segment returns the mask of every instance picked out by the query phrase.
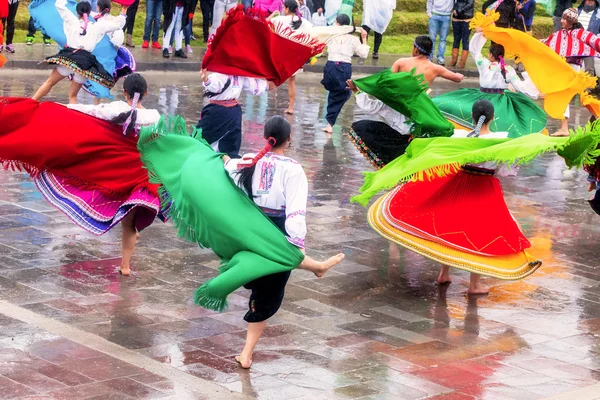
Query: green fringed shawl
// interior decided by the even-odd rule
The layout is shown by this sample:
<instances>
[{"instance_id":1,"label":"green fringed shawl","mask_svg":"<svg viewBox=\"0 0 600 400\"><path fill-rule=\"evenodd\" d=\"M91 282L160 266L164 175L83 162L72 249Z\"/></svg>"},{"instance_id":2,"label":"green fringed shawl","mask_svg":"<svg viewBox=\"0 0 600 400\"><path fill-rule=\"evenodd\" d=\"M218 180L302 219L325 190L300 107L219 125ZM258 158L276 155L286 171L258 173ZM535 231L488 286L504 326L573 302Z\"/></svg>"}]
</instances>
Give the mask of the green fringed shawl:
<instances>
[{"instance_id":1,"label":"green fringed shawl","mask_svg":"<svg viewBox=\"0 0 600 400\"><path fill-rule=\"evenodd\" d=\"M388 106L402 114L413 123L411 134L416 137L452 136L454 132L454 127L441 113L426 92L428 85L422 74L415 76L415 68L410 72L393 73L390 68L378 73L353 81L360 90L380 100Z\"/></svg>"},{"instance_id":2,"label":"green fringed shawl","mask_svg":"<svg viewBox=\"0 0 600 400\"><path fill-rule=\"evenodd\" d=\"M459 170L461 165L481 163L491 161L512 165L518 165L530 162L537 156L548 151L555 151L564 158L568 167L579 167L592 164L600 154L598 147L600 140L600 124L595 123L571 132L571 137L551 137L540 134L533 134L514 139L456 138L442 138L416 139L411 142L404 155L396 159L377 172L365 172L364 184L360 189L361 194L354 197L350 200L366 206L370 199L381 190L391 189L399 183L411 180L422 180L445 176Z\"/></svg>"},{"instance_id":3,"label":"green fringed shawl","mask_svg":"<svg viewBox=\"0 0 600 400\"><path fill-rule=\"evenodd\" d=\"M196 291L194 301L200 306L222 312L227 306L226 298L229 294L250 281L270 274L292 270L302 262L304 256L298 248L289 243L283 234L233 182L224 168L221 155L215 152L195 129L191 137L188 133L184 119L179 117L162 118L156 126L141 129L138 145L142 160L149 172L150 182L161 184L159 191L163 206L173 202L169 213L177 228L179 236L203 247L211 248L222 261L218 276L205 283Z\"/></svg>"}]
</instances>

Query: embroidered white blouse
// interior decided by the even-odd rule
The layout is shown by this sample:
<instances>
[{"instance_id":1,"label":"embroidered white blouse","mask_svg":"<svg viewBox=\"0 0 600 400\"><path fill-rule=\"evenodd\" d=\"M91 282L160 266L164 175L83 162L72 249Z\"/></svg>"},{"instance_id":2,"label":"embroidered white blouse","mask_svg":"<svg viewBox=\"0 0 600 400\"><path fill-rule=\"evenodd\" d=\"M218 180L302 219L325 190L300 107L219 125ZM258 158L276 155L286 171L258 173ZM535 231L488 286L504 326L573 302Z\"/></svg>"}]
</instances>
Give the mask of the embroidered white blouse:
<instances>
[{"instance_id":1,"label":"embroidered white blouse","mask_svg":"<svg viewBox=\"0 0 600 400\"><path fill-rule=\"evenodd\" d=\"M124 41L125 37L124 36L124 32L121 28L117 30L112 32L107 33L108 36L111 42L114 46L119 47L123 46ZM113 20L118 17L109 14L107 14L103 16L102 17L100 13L92 13L93 18L97 20L100 15L100 19L111 19Z\"/></svg>"},{"instance_id":2,"label":"embroidered white blouse","mask_svg":"<svg viewBox=\"0 0 600 400\"><path fill-rule=\"evenodd\" d=\"M268 153L257 162L255 172L253 176L252 186L254 201L261 208L280 212L286 216L285 226L289 242L300 248L304 248L306 232L306 211L308 192L308 182L302 166L296 161L290 158L272 153ZM225 168L234 181L239 185L239 178L237 172L240 159L230 159L225 164ZM253 158L255 154L246 154L243 158Z\"/></svg>"},{"instance_id":3,"label":"embroidered white blouse","mask_svg":"<svg viewBox=\"0 0 600 400\"><path fill-rule=\"evenodd\" d=\"M232 76L219 73L211 73L208 77L207 81L202 83L206 90L215 93L221 92L229 79L231 80L230 85L221 94L211 97L210 100L215 100L219 101L228 100L237 100L240 96L243 89L254 95L260 95L268 90L268 81L264 79L243 77L239 76Z\"/></svg>"},{"instance_id":4,"label":"embroidered white blouse","mask_svg":"<svg viewBox=\"0 0 600 400\"><path fill-rule=\"evenodd\" d=\"M481 52L487 40L481 32L476 32L473 36L469 44L469 50L476 63L480 76L480 87L490 89L508 89L510 84L518 91L532 98L537 99L540 93L533 83L522 81L519 77L514 69L510 66L505 66L506 74L506 80L502 75L500 64L499 62L492 62L482 55Z\"/></svg>"},{"instance_id":5,"label":"embroidered white blouse","mask_svg":"<svg viewBox=\"0 0 600 400\"><path fill-rule=\"evenodd\" d=\"M117 101L98 105L70 104L66 106L69 108L81 112L100 119L110 121L122 113L130 111L132 107L123 101ZM153 125L159 121L160 115L156 109L137 109L136 128Z\"/></svg>"},{"instance_id":6,"label":"embroidered white blouse","mask_svg":"<svg viewBox=\"0 0 600 400\"><path fill-rule=\"evenodd\" d=\"M122 30L126 21L126 17L122 15L109 19L102 18L97 22L89 22L86 31L86 35L80 35L83 31L84 21L79 19L72 11L67 8L67 0L56 0L56 8L63 21L63 26L68 46L72 48L80 48L92 52L106 33Z\"/></svg>"},{"instance_id":7,"label":"embroidered white blouse","mask_svg":"<svg viewBox=\"0 0 600 400\"><path fill-rule=\"evenodd\" d=\"M343 35L337 36L327 41L328 61L350 63L354 54L358 55L361 59L367 59L369 51L369 46L365 44L361 44L359 38L351 34L345 34Z\"/></svg>"},{"instance_id":8,"label":"embroidered white blouse","mask_svg":"<svg viewBox=\"0 0 600 400\"><path fill-rule=\"evenodd\" d=\"M370 97L369 95L363 92L356 93L356 103L359 108L369 114L376 115L382 118L385 123L401 134L405 135L409 135L411 126L407 121L406 117L402 114L388 106L378 99Z\"/></svg>"}]
</instances>

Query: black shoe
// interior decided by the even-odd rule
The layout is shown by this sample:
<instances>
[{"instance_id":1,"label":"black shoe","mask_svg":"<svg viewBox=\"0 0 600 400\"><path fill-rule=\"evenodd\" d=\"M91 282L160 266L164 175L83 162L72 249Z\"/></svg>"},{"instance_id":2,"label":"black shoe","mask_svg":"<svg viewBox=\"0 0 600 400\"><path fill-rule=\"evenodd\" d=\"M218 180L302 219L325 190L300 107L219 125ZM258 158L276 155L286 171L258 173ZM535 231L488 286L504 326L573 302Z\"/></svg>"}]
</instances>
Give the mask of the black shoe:
<instances>
[{"instance_id":1,"label":"black shoe","mask_svg":"<svg viewBox=\"0 0 600 400\"><path fill-rule=\"evenodd\" d=\"M378 53L373 53L372 56L373 59L379 59L379 57Z\"/></svg>"},{"instance_id":2,"label":"black shoe","mask_svg":"<svg viewBox=\"0 0 600 400\"><path fill-rule=\"evenodd\" d=\"M170 55L168 49L163 49L163 53L162 54L164 58L170 58Z\"/></svg>"},{"instance_id":3,"label":"black shoe","mask_svg":"<svg viewBox=\"0 0 600 400\"><path fill-rule=\"evenodd\" d=\"M184 58L185 59L189 57L182 51L184 50L176 50L174 54L174 57Z\"/></svg>"}]
</instances>

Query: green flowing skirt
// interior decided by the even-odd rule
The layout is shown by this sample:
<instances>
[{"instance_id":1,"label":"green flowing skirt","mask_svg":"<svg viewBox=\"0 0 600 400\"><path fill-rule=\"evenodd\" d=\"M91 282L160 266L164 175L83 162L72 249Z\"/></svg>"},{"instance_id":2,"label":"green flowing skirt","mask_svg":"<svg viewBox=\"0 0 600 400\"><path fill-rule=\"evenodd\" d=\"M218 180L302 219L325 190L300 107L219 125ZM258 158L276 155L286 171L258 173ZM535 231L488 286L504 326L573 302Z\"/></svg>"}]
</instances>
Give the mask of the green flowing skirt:
<instances>
[{"instance_id":1,"label":"green flowing skirt","mask_svg":"<svg viewBox=\"0 0 600 400\"><path fill-rule=\"evenodd\" d=\"M432 99L434 103L448 120L465 127L473 127L472 114L472 107L475 102L483 99L488 100L493 104L495 112L494 120L489 129L494 132L509 132L509 138L515 138L534 133L539 133L545 128L547 121L547 114L530 99L521 93L506 91L502 94L485 93L477 89L469 89L465 88L443 94Z\"/></svg>"}]
</instances>

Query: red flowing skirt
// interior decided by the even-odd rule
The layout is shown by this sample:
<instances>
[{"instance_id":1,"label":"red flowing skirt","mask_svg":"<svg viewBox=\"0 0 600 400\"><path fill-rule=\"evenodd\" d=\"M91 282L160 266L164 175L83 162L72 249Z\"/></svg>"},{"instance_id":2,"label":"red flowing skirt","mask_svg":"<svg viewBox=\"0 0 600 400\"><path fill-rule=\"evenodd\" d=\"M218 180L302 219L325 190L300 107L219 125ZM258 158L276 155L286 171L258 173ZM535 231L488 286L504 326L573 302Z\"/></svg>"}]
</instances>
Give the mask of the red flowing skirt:
<instances>
[{"instance_id":1,"label":"red flowing skirt","mask_svg":"<svg viewBox=\"0 0 600 400\"><path fill-rule=\"evenodd\" d=\"M398 229L418 237L446 245L462 251L491 256L512 254L523 250L531 246L507 208L500 182L491 175L461 171L449 176L428 181L410 182L396 189L384 212L385 218L390 224Z\"/></svg>"}]
</instances>

